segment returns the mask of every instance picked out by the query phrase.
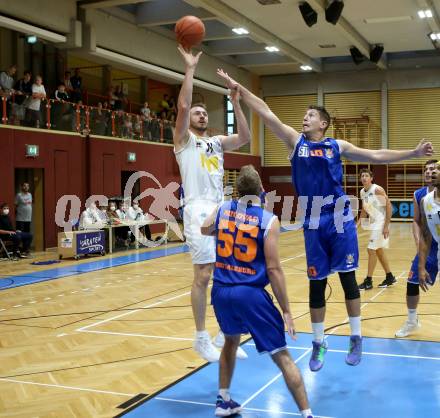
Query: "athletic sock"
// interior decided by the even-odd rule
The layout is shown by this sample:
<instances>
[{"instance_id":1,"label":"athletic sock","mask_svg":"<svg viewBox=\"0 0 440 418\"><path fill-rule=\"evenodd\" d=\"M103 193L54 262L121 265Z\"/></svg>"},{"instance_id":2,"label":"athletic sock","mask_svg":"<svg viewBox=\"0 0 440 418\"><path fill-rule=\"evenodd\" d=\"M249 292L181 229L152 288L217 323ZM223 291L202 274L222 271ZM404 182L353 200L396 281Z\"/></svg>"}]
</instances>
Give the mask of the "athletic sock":
<instances>
[{"instance_id":1,"label":"athletic sock","mask_svg":"<svg viewBox=\"0 0 440 418\"><path fill-rule=\"evenodd\" d=\"M301 411L302 418L307 418L311 417L313 418L312 412L310 408L309 409L301 410L300 413Z\"/></svg>"},{"instance_id":2,"label":"athletic sock","mask_svg":"<svg viewBox=\"0 0 440 418\"><path fill-rule=\"evenodd\" d=\"M195 335L197 339L210 339L209 333L205 330L201 331L196 331Z\"/></svg>"},{"instance_id":3,"label":"athletic sock","mask_svg":"<svg viewBox=\"0 0 440 418\"><path fill-rule=\"evenodd\" d=\"M230 401L231 398L229 392L229 388L225 389L219 389L219 394L223 399L223 400L227 402Z\"/></svg>"},{"instance_id":4,"label":"athletic sock","mask_svg":"<svg viewBox=\"0 0 440 418\"><path fill-rule=\"evenodd\" d=\"M314 336L314 341L321 343L323 342L324 338L324 322L317 323L313 323L312 321L312 328Z\"/></svg>"},{"instance_id":5,"label":"athletic sock","mask_svg":"<svg viewBox=\"0 0 440 418\"><path fill-rule=\"evenodd\" d=\"M351 335L357 335L361 337L361 317L359 316L355 317L349 317L349 321L351 330Z\"/></svg>"},{"instance_id":6,"label":"athletic sock","mask_svg":"<svg viewBox=\"0 0 440 418\"><path fill-rule=\"evenodd\" d=\"M417 309L408 309L408 320L413 323L416 323L417 321Z\"/></svg>"}]
</instances>

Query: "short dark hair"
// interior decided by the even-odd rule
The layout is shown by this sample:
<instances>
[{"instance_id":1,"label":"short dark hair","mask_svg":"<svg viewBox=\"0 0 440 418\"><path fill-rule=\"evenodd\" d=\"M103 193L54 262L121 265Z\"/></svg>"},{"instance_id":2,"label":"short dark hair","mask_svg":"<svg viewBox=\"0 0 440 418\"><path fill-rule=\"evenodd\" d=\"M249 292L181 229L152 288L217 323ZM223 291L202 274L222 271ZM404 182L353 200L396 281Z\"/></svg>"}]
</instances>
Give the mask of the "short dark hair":
<instances>
[{"instance_id":1,"label":"short dark hair","mask_svg":"<svg viewBox=\"0 0 440 418\"><path fill-rule=\"evenodd\" d=\"M196 102L191 104L191 109L195 107L201 107L206 111L208 111L206 104L202 102Z\"/></svg>"},{"instance_id":2,"label":"short dark hair","mask_svg":"<svg viewBox=\"0 0 440 418\"><path fill-rule=\"evenodd\" d=\"M262 186L260 177L253 165L247 165L242 167L236 181L236 185L239 197L248 196L259 196L262 190Z\"/></svg>"},{"instance_id":3,"label":"short dark hair","mask_svg":"<svg viewBox=\"0 0 440 418\"><path fill-rule=\"evenodd\" d=\"M326 107L315 105L309 105L308 109L311 110L316 110L319 112L320 118L320 119L325 121L327 122L327 126L325 130L324 129L324 133L328 128L330 126L331 120L330 114L328 112L325 108Z\"/></svg>"},{"instance_id":4,"label":"short dark hair","mask_svg":"<svg viewBox=\"0 0 440 418\"><path fill-rule=\"evenodd\" d=\"M362 168L359 173L360 177L363 173L367 173L371 176L370 177L374 178L373 173L370 169L366 168Z\"/></svg>"},{"instance_id":5,"label":"short dark hair","mask_svg":"<svg viewBox=\"0 0 440 418\"><path fill-rule=\"evenodd\" d=\"M32 72L29 70L25 70L23 74L25 75L29 74L27 75L32 75Z\"/></svg>"},{"instance_id":6,"label":"short dark hair","mask_svg":"<svg viewBox=\"0 0 440 418\"><path fill-rule=\"evenodd\" d=\"M426 161L424 165L425 168L429 165L438 163L438 160L436 159L431 159L427 161Z\"/></svg>"},{"instance_id":7,"label":"short dark hair","mask_svg":"<svg viewBox=\"0 0 440 418\"><path fill-rule=\"evenodd\" d=\"M9 204L5 203L3 203L0 205L0 209L3 209L5 207L9 207Z\"/></svg>"}]
</instances>

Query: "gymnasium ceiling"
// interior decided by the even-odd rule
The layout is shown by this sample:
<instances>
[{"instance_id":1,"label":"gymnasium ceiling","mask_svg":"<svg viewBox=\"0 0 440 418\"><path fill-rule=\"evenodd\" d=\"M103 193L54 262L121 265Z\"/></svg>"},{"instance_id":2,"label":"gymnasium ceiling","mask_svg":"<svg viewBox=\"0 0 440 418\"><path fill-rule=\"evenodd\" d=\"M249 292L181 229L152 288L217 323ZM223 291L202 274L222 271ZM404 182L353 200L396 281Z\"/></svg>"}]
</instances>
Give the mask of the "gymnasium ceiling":
<instances>
[{"instance_id":1,"label":"gymnasium ceiling","mask_svg":"<svg viewBox=\"0 0 440 418\"><path fill-rule=\"evenodd\" d=\"M317 72L372 69L440 67L440 0L345 0L342 15L335 26L325 20L325 9L330 2L339 0L308 0L309 5L318 13L318 23L311 27L306 26L298 7L300 1L294 0L99 0L84 0L79 2L81 7L99 9L174 39L174 23L183 15L195 15L203 20L206 28L206 37L201 48L206 52L259 75L271 75L303 72L301 66L307 65ZM359 65L354 65L349 49L354 46L366 57L376 44L383 45L384 51L380 60L376 64L367 59ZM418 15L418 10L431 10L433 17L422 19ZM241 27L249 31L248 35L236 35L231 29ZM268 52L265 46L276 46L279 52ZM430 33L439 33L439 40L433 41L430 37Z\"/></svg>"}]
</instances>

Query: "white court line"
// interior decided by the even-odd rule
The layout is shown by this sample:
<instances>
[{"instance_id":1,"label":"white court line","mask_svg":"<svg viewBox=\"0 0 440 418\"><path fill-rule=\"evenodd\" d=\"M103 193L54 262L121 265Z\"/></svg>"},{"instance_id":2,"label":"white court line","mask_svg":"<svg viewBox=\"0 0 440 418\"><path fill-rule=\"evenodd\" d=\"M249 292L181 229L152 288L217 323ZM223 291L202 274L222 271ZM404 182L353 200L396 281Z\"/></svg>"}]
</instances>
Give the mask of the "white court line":
<instances>
[{"instance_id":1,"label":"white court line","mask_svg":"<svg viewBox=\"0 0 440 418\"><path fill-rule=\"evenodd\" d=\"M296 256L285 259L280 262L281 263L282 263L295 259L300 257L305 256L305 253L302 253Z\"/></svg>"},{"instance_id":2,"label":"white court line","mask_svg":"<svg viewBox=\"0 0 440 418\"><path fill-rule=\"evenodd\" d=\"M122 393L118 392L100 390L85 388L75 387L62 385L52 384L47 384L34 382L17 380L13 379L5 378L0 378L0 381L23 384L34 385L39 386L52 387L66 389L81 391L99 393L115 395L131 397L135 396L135 394Z\"/></svg>"},{"instance_id":3,"label":"white court line","mask_svg":"<svg viewBox=\"0 0 440 418\"><path fill-rule=\"evenodd\" d=\"M110 318L96 322L86 326L76 329L76 331L81 332L83 332L89 328L105 323L112 321L112 320L127 316L140 311L143 309L149 308L162 304L162 303L171 301L190 294L191 292L189 291L167 299L145 306L142 308L131 311L126 312ZM96 332L94 331L86 331L89 332Z\"/></svg>"},{"instance_id":4,"label":"white court line","mask_svg":"<svg viewBox=\"0 0 440 418\"><path fill-rule=\"evenodd\" d=\"M243 408L246 404L247 404L257 396L269 386L282 376L282 373L280 372L272 379L257 391L242 403ZM308 348L302 355L295 360L295 363L297 363L303 358L311 351L312 351L312 348Z\"/></svg>"},{"instance_id":5,"label":"white court line","mask_svg":"<svg viewBox=\"0 0 440 418\"><path fill-rule=\"evenodd\" d=\"M412 355L396 354L387 353L373 352L364 352L361 354L370 355L390 357L397 357L415 359L431 360L440 361L440 357L417 356ZM311 347L295 346L287 346L288 349L301 350L309 350L310 348ZM330 349L326 351L331 352L342 353L346 353L346 350ZM245 346L257 346L253 343L246 343Z\"/></svg>"},{"instance_id":6,"label":"white court line","mask_svg":"<svg viewBox=\"0 0 440 418\"><path fill-rule=\"evenodd\" d=\"M191 404L197 405L210 406L214 407L216 405L213 403L198 402L194 401L182 400L160 397L156 397L152 399L155 399L165 401L180 403ZM286 415L301 416L301 414L299 413L279 411L277 410L272 410L252 408L247 408L243 407L241 411L248 411L263 412L279 414ZM332 417L317 415L313 415L317 418L332 418Z\"/></svg>"},{"instance_id":7,"label":"white court line","mask_svg":"<svg viewBox=\"0 0 440 418\"><path fill-rule=\"evenodd\" d=\"M132 336L157 339L165 339L183 341L193 341L193 338L175 337L166 336L148 335L142 334L128 333L124 333L108 331L99 331L93 330L95 331L85 331L83 332L87 332L99 334L118 335L125 336Z\"/></svg>"}]
</instances>

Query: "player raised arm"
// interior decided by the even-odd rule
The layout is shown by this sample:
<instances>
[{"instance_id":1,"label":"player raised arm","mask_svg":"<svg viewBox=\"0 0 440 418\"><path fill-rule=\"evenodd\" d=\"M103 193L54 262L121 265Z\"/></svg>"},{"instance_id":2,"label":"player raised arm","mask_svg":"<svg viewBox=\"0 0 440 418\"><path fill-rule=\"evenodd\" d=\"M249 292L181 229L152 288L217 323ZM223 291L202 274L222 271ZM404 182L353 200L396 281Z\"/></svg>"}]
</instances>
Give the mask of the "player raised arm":
<instances>
[{"instance_id":1,"label":"player raised arm","mask_svg":"<svg viewBox=\"0 0 440 418\"><path fill-rule=\"evenodd\" d=\"M296 334L292 317L287 293L285 277L280 263L278 251L278 242L280 230L280 225L278 219L275 219L271 225L264 242L264 252L265 256L267 273L269 278L274 295L279 304L283 314L283 318L290 336L294 339L296 339Z\"/></svg>"},{"instance_id":2,"label":"player raised arm","mask_svg":"<svg viewBox=\"0 0 440 418\"><path fill-rule=\"evenodd\" d=\"M422 139L414 150L391 150L387 149L373 150L356 147L355 145L343 140L337 140L340 149L341 155L353 161L386 164L412 158L418 158L432 155L434 151L432 144L425 139Z\"/></svg>"},{"instance_id":3,"label":"player raised arm","mask_svg":"<svg viewBox=\"0 0 440 418\"><path fill-rule=\"evenodd\" d=\"M418 265L419 273L419 285L421 289L425 292L429 290L427 284L431 280L429 274L426 270L426 262L428 253L431 246L432 236L429 230L424 209L424 197L420 203L420 215L418 224L420 229L419 242L418 249L419 261Z\"/></svg>"},{"instance_id":4,"label":"player raised arm","mask_svg":"<svg viewBox=\"0 0 440 418\"><path fill-rule=\"evenodd\" d=\"M184 59L185 65L185 75L178 98L177 107L177 115L175 128L173 138L174 145L176 150L177 151L185 145L189 138L190 114L193 89L193 81L195 70L202 52L200 52L196 55L194 55L189 51L185 50L182 45L178 45L178 49Z\"/></svg>"},{"instance_id":5,"label":"player raised arm","mask_svg":"<svg viewBox=\"0 0 440 418\"><path fill-rule=\"evenodd\" d=\"M278 137L285 143L290 153L294 149L300 135L295 129L281 122L279 118L274 114L266 103L243 86L234 80L226 73L220 69L216 72L225 82L228 88L232 90L239 90L240 93L243 100L249 108L258 114L262 119L265 125Z\"/></svg>"},{"instance_id":6,"label":"player raised arm","mask_svg":"<svg viewBox=\"0 0 440 418\"><path fill-rule=\"evenodd\" d=\"M235 150L250 142L250 132L248 124L240 104L240 94L238 90L231 90L230 100L232 102L237 123L237 134L220 137L224 151L230 151Z\"/></svg>"}]
</instances>

